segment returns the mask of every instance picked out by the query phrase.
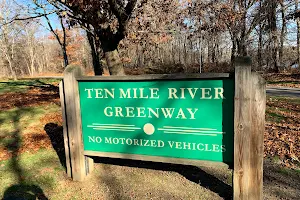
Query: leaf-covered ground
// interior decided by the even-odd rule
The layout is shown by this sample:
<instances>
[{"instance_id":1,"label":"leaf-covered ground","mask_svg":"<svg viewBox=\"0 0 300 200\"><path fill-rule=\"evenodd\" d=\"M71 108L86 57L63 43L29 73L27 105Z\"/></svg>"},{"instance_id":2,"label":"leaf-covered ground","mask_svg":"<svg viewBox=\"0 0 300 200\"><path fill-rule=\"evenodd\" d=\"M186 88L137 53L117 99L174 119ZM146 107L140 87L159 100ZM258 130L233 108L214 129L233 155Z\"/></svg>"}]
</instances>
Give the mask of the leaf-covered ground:
<instances>
[{"instance_id":1,"label":"leaf-covered ground","mask_svg":"<svg viewBox=\"0 0 300 200\"><path fill-rule=\"evenodd\" d=\"M268 84L268 86L275 87L285 87L296 88L300 88L300 74L290 74L278 73L280 74L272 73L267 73L269 74L264 74L263 76L267 82Z\"/></svg>"},{"instance_id":2,"label":"leaf-covered ground","mask_svg":"<svg viewBox=\"0 0 300 200\"><path fill-rule=\"evenodd\" d=\"M264 138L265 156L269 156L274 157L283 165L293 168L299 169L300 165L300 126L300 99L295 98L279 97L267 97L266 124L265 134Z\"/></svg>"}]
</instances>

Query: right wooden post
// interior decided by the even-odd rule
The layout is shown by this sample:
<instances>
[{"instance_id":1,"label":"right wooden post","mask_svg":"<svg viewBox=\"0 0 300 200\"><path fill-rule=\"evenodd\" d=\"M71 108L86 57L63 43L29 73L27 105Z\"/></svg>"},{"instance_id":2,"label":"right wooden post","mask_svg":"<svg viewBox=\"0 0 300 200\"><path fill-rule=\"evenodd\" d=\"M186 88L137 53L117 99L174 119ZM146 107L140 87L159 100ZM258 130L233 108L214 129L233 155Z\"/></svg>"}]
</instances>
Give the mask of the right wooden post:
<instances>
[{"instance_id":1,"label":"right wooden post","mask_svg":"<svg viewBox=\"0 0 300 200\"><path fill-rule=\"evenodd\" d=\"M234 200L240 200L249 199L258 200L263 199L263 141L265 118L265 108L266 102L265 83L263 79L259 74L251 72L251 59L247 57L236 58L235 65L235 98L234 121L234 165L233 182Z\"/></svg>"}]
</instances>

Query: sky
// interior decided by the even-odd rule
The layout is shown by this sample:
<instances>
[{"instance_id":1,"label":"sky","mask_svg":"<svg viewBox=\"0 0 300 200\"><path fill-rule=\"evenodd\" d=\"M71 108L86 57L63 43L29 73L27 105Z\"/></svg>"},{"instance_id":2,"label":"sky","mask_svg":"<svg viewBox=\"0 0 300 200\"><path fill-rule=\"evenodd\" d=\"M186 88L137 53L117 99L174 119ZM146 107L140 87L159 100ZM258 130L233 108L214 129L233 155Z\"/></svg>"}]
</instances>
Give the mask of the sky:
<instances>
[{"instance_id":1,"label":"sky","mask_svg":"<svg viewBox=\"0 0 300 200\"><path fill-rule=\"evenodd\" d=\"M17 5L28 8L29 9L24 9L24 14L28 15L28 12L30 16L36 16L32 10L37 7L33 4L33 0L14 0ZM39 32L38 31L38 36L46 36L51 34L48 27L49 27L45 18L43 17L38 18L40 19L41 26ZM61 29L60 24L58 18L56 14L55 14L48 15L49 20L50 19L52 27L55 29ZM42 11L44 10L40 9L36 11L42 13L44 12ZM51 6L49 6L50 11L51 10ZM28 11L30 11L31 10L30 14Z\"/></svg>"}]
</instances>

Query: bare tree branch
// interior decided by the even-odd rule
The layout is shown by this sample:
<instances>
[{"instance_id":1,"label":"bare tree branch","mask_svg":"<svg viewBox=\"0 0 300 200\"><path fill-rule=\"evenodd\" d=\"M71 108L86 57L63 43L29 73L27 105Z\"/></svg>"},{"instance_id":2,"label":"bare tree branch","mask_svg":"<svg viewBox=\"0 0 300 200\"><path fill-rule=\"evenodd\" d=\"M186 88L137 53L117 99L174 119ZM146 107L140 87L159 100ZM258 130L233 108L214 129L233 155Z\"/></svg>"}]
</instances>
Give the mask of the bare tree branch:
<instances>
[{"instance_id":1,"label":"bare tree branch","mask_svg":"<svg viewBox=\"0 0 300 200\"><path fill-rule=\"evenodd\" d=\"M20 15L16 16L8 22L5 23L0 26L0 27L3 26L13 23L15 21L23 21L35 19L45 16L46 16L59 12L57 11L53 11L49 13L41 13L35 16L26 17L20 18L17 17Z\"/></svg>"}]
</instances>

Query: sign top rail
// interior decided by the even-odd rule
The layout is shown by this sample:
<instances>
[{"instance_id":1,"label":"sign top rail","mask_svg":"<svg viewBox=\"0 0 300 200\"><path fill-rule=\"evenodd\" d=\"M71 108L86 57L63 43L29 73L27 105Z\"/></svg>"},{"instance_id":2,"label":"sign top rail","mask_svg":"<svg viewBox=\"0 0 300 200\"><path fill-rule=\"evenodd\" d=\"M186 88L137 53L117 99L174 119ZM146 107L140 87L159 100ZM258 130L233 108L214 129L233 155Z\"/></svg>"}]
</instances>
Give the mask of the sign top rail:
<instances>
[{"instance_id":1,"label":"sign top rail","mask_svg":"<svg viewBox=\"0 0 300 200\"><path fill-rule=\"evenodd\" d=\"M125 81L129 80L134 81L155 80L173 80L194 79L215 79L226 78L230 78L233 76L229 73L204 73L198 74L194 73L196 74L155 74L143 75L123 76L81 76L76 78L77 81Z\"/></svg>"}]
</instances>

